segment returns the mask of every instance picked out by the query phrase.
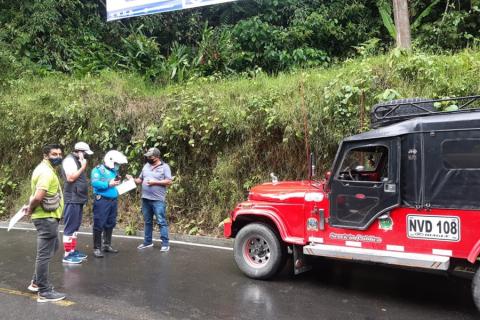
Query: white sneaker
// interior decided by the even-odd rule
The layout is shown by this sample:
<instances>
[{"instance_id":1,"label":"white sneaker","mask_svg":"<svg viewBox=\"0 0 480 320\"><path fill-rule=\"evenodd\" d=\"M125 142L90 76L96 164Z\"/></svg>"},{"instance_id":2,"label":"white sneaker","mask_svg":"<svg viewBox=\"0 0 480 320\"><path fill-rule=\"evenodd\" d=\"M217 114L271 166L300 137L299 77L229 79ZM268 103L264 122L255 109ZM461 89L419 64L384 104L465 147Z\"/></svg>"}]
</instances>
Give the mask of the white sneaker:
<instances>
[{"instance_id":1,"label":"white sneaker","mask_svg":"<svg viewBox=\"0 0 480 320\"><path fill-rule=\"evenodd\" d=\"M149 247L153 247L153 243L149 244L145 244L144 243L140 244L138 247L137 245L137 249L144 249Z\"/></svg>"},{"instance_id":2,"label":"white sneaker","mask_svg":"<svg viewBox=\"0 0 480 320\"><path fill-rule=\"evenodd\" d=\"M34 292L38 292L39 288L38 289L37 283L36 285L33 281L33 279L30 284L27 288L29 291Z\"/></svg>"},{"instance_id":3,"label":"white sneaker","mask_svg":"<svg viewBox=\"0 0 480 320\"><path fill-rule=\"evenodd\" d=\"M168 252L170 249L170 247L168 246L162 246L160 250L162 252Z\"/></svg>"}]
</instances>

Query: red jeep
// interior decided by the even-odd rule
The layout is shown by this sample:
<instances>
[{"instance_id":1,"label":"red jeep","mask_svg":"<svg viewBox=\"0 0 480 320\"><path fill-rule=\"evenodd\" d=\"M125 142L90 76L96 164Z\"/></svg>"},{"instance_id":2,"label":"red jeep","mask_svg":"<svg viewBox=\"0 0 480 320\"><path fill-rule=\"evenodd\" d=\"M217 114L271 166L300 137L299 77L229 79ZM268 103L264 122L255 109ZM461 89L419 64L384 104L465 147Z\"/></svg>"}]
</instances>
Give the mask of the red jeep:
<instances>
[{"instance_id":1,"label":"red jeep","mask_svg":"<svg viewBox=\"0 0 480 320\"><path fill-rule=\"evenodd\" d=\"M295 274L308 269L308 256L318 256L394 265L422 270L435 270L473 277L472 290L475 303L480 309L480 274L478 270L480 247L480 95L451 99L429 100L416 98L392 101L372 107L371 119L373 130L347 138L341 143L331 170L324 181L307 180L265 183L251 189L247 201L238 204L225 222L224 233L226 237L235 237L234 258L237 265L247 276L257 279L271 278L285 265L287 254L292 253Z\"/></svg>"}]
</instances>

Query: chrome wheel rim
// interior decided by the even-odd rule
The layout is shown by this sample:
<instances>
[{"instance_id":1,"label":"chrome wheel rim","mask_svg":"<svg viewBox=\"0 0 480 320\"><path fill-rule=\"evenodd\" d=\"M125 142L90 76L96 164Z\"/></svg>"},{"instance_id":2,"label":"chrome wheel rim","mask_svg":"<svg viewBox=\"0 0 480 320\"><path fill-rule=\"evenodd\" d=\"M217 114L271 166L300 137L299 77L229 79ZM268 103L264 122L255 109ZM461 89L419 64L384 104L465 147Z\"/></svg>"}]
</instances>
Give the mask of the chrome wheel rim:
<instances>
[{"instance_id":1,"label":"chrome wheel rim","mask_svg":"<svg viewBox=\"0 0 480 320\"><path fill-rule=\"evenodd\" d=\"M260 236L255 236L249 238L245 243L243 253L244 258L247 263L251 266L255 268L260 268L265 266L270 260L271 250L270 252L270 247L266 239Z\"/></svg>"}]
</instances>

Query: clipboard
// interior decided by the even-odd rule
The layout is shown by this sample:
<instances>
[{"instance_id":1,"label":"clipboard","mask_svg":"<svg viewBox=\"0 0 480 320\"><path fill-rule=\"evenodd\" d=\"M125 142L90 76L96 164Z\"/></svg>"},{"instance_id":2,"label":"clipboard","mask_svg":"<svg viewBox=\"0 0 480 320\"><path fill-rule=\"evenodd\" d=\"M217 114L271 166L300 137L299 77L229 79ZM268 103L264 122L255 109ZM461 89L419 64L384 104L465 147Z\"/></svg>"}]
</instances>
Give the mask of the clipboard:
<instances>
[{"instance_id":1,"label":"clipboard","mask_svg":"<svg viewBox=\"0 0 480 320\"><path fill-rule=\"evenodd\" d=\"M137 188L135 181L132 179L122 182L120 185L116 186L116 190L117 189L119 195L121 195L130 191Z\"/></svg>"}]
</instances>

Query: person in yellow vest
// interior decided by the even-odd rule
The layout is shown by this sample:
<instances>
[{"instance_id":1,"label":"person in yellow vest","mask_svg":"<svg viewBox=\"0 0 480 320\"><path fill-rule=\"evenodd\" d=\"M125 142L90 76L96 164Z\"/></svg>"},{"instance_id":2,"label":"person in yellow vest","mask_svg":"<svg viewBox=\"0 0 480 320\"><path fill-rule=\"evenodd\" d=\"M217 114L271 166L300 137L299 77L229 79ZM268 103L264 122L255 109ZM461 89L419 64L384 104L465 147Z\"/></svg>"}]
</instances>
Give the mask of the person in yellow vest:
<instances>
[{"instance_id":1,"label":"person in yellow vest","mask_svg":"<svg viewBox=\"0 0 480 320\"><path fill-rule=\"evenodd\" d=\"M63 196L60 181L54 168L62 163L62 147L57 144L50 144L43 147L43 161L34 169L31 180L31 184L32 194L28 204L22 208L27 216L31 216L32 221L37 231L37 251L36 256L35 269L32 280L28 288L31 292L38 292L37 302L43 302L58 301L66 298L65 294L54 291L52 286L48 280L49 266L50 261L59 247L58 232L59 221L61 220L64 205L63 200Z\"/></svg>"}]
</instances>

